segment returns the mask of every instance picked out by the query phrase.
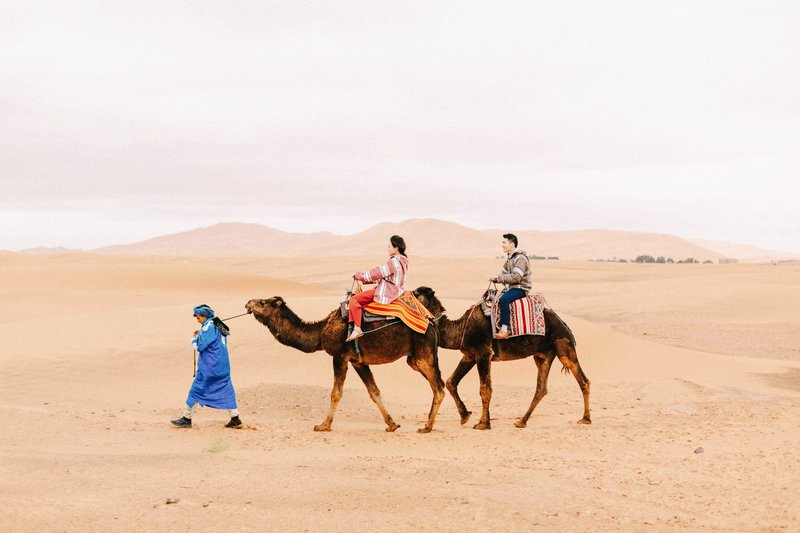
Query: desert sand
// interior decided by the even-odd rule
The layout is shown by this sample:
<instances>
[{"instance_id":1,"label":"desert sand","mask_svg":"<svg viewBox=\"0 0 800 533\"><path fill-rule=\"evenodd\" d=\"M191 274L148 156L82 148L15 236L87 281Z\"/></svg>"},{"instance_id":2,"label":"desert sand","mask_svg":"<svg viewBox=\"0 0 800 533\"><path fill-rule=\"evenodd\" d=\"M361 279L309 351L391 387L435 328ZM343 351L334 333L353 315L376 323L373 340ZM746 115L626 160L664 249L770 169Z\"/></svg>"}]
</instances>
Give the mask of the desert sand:
<instances>
[{"instance_id":1,"label":"desert sand","mask_svg":"<svg viewBox=\"0 0 800 533\"><path fill-rule=\"evenodd\" d=\"M241 313L246 300L281 294L301 318L319 319L340 303L353 271L375 265L382 256L334 258L142 257L83 253L47 255L4 253L0 255L0 333L5 343L0 358L0 531L412 531L799 531L800 522L800 265L650 265L553 261L533 263L535 286L576 333L579 360L591 381L592 425L576 425L582 413L581 394L573 377L552 372L548 392L524 430L512 424L526 409L536 388L533 360L493 363L492 431L477 431L460 423L452 398L446 396L433 433L420 434L432 396L425 380L401 361L373 369L387 408L402 428L387 434L378 411L352 370L330 434L311 431L325 417L332 380L331 358L323 353L305 354L281 345L249 315L229 321L231 366L245 429L226 430L227 412L200 408L191 431L172 428L192 380L192 305L208 303L223 317ZM408 287L431 285L455 319L478 298L499 260L460 260L412 257ZM475 414L479 407L477 373L463 380L460 393ZM439 363L446 379L461 356L442 349Z\"/></svg>"}]
</instances>

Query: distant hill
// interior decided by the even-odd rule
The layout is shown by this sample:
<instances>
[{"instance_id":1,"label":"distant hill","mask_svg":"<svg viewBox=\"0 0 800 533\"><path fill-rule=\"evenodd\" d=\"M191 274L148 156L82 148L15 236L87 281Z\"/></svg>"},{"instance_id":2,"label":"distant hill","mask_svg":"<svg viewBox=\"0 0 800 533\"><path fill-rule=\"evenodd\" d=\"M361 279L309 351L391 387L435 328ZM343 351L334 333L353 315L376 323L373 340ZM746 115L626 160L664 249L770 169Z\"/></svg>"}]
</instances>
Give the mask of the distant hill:
<instances>
[{"instance_id":1,"label":"distant hill","mask_svg":"<svg viewBox=\"0 0 800 533\"><path fill-rule=\"evenodd\" d=\"M112 246L91 250L97 253L143 255L177 255L274 256L349 256L382 254L392 233L402 235L407 241L409 254L430 257L448 256L455 257L494 257L501 254L500 243L503 233L510 230L477 230L451 222L432 219L411 219L401 222L379 224L354 235L336 235L328 232L306 233L291 233L257 224L223 223L208 227L162 236L136 243ZM555 231L514 230L520 240L520 248L533 255L575 260L609 260L617 258L630 260L639 255L665 256L677 260L692 257L701 261L718 259L729 255L673 235L605 230Z\"/></svg>"},{"instance_id":2,"label":"distant hill","mask_svg":"<svg viewBox=\"0 0 800 533\"><path fill-rule=\"evenodd\" d=\"M80 250L73 249L62 247L37 247L35 248L31 248L20 250L19 253L32 254L39 254L43 255L52 254L63 254L80 252Z\"/></svg>"},{"instance_id":3,"label":"distant hill","mask_svg":"<svg viewBox=\"0 0 800 533\"><path fill-rule=\"evenodd\" d=\"M492 257L500 253L499 244L503 232L483 231L470 228L451 222L432 219L411 219L402 222L394 223L382 223L354 235L342 237L321 247L318 251L324 255L362 255L385 251L390 236L396 234L403 236L408 246L408 254L430 257L448 256L461 257Z\"/></svg>"},{"instance_id":4,"label":"distant hill","mask_svg":"<svg viewBox=\"0 0 800 533\"><path fill-rule=\"evenodd\" d=\"M162 236L131 244L117 245L100 248L92 251L102 253L140 255L186 255L190 256L207 255L246 256L294 255L300 250L305 249L313 250L314 245L336 237L326 232L303 234L290 233L256 224L236 223L221 223L213 226Z\"/></svg>"},{"instance_id":5,"label":"distant hill","mask_svg":"<svg viewBox=\"0 0 800 533\"><path fill-rule=\"evenodd\" d=\"M727 258L734 258L746 262L760 262L799 259L798 255L789 253L769 250L754 246L721 241L717 241L697 239L692 239L691 242L708 249L716 252Z\"/></svg>"},{"instance_id":6,"label":"distant hill","mask_svg":"<svg viewBox=\"0 0 800 533\"><path fill-rule=\"evenodd\" d=\"M678 237L666 234L629 232L609 230L580 230L559 232L525 231L519 232L518 237L522 240L536 243L536 248L532 251L538 255L575 259L633 259L640 255L662 256L676 260L692 257L701 260L716 260L720 258L719 254Z\"/></svg>"}]
</instances>

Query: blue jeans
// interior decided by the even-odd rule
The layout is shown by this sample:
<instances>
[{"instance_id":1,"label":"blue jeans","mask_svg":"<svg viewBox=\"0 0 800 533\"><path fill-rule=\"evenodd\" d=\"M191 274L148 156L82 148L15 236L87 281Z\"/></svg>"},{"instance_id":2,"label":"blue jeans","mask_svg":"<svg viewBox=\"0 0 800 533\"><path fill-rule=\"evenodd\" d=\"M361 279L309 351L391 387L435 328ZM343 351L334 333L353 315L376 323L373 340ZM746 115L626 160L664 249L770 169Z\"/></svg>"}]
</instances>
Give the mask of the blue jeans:
<instances>
[{"instance_id":1,"label":"blue jeans","mask_svg":"<svg viewBox=\"0 0 800 533\"><path fill-rule=\"evenodd\" d=\"M517 288L512 288L501 295L499 299L500 319L500 326L510 326L510 304L514 301L522 298L527 295L524 290Z\"/></svg>"}]
</instances>

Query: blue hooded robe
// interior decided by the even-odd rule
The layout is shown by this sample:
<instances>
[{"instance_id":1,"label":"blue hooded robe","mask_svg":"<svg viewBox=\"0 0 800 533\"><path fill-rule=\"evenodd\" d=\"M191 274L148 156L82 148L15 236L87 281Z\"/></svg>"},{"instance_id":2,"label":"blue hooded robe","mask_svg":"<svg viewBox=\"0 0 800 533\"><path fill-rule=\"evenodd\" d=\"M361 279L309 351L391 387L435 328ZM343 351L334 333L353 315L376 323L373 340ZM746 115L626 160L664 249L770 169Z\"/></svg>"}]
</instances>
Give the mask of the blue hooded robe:
<instances>
[{"instance_id":1,"label":"blue hooded robe","mask_svg":"<svg viewBox=\"0 0 800 533\"><path fill-rule=\"evenodd\" d=\"M186 403L190 407L197 403L201 406L206 406L221 409L232 409L237 408L236 398L230 375L230 365L226 339L215 326L211 318L207 318L200 328L198 335L192 340L192 344L199 354L197 373L189 392Z\"/></svg>"}]
</instances>

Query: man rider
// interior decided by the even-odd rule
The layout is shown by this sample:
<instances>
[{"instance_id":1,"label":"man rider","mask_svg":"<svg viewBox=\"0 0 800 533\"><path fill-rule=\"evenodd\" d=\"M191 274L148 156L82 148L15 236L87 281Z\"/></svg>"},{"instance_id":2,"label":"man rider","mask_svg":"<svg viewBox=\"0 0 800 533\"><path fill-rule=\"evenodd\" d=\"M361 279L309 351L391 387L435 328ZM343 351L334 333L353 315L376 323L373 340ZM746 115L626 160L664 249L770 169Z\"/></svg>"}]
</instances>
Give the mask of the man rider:
<instances>
[{"instance_id":1,"label":"man rider","mask_svg":"<svg viewBox=\"0 0 800 533\"><path fill-rule=\"evenodd\" d=\"M495 339L507 339L510 334L509 328L510 322L510 304L514 301L526 296L532 289L530 261L525 251L517 250L518 240L514 234L508 233L503 235L503 240L501 244L503 251L507 256L504 266L498 275L492 277L488 280L505 284L506 289L499 298L500 322L500 329L495 335Z\"/></svg>"}]
</instances>

